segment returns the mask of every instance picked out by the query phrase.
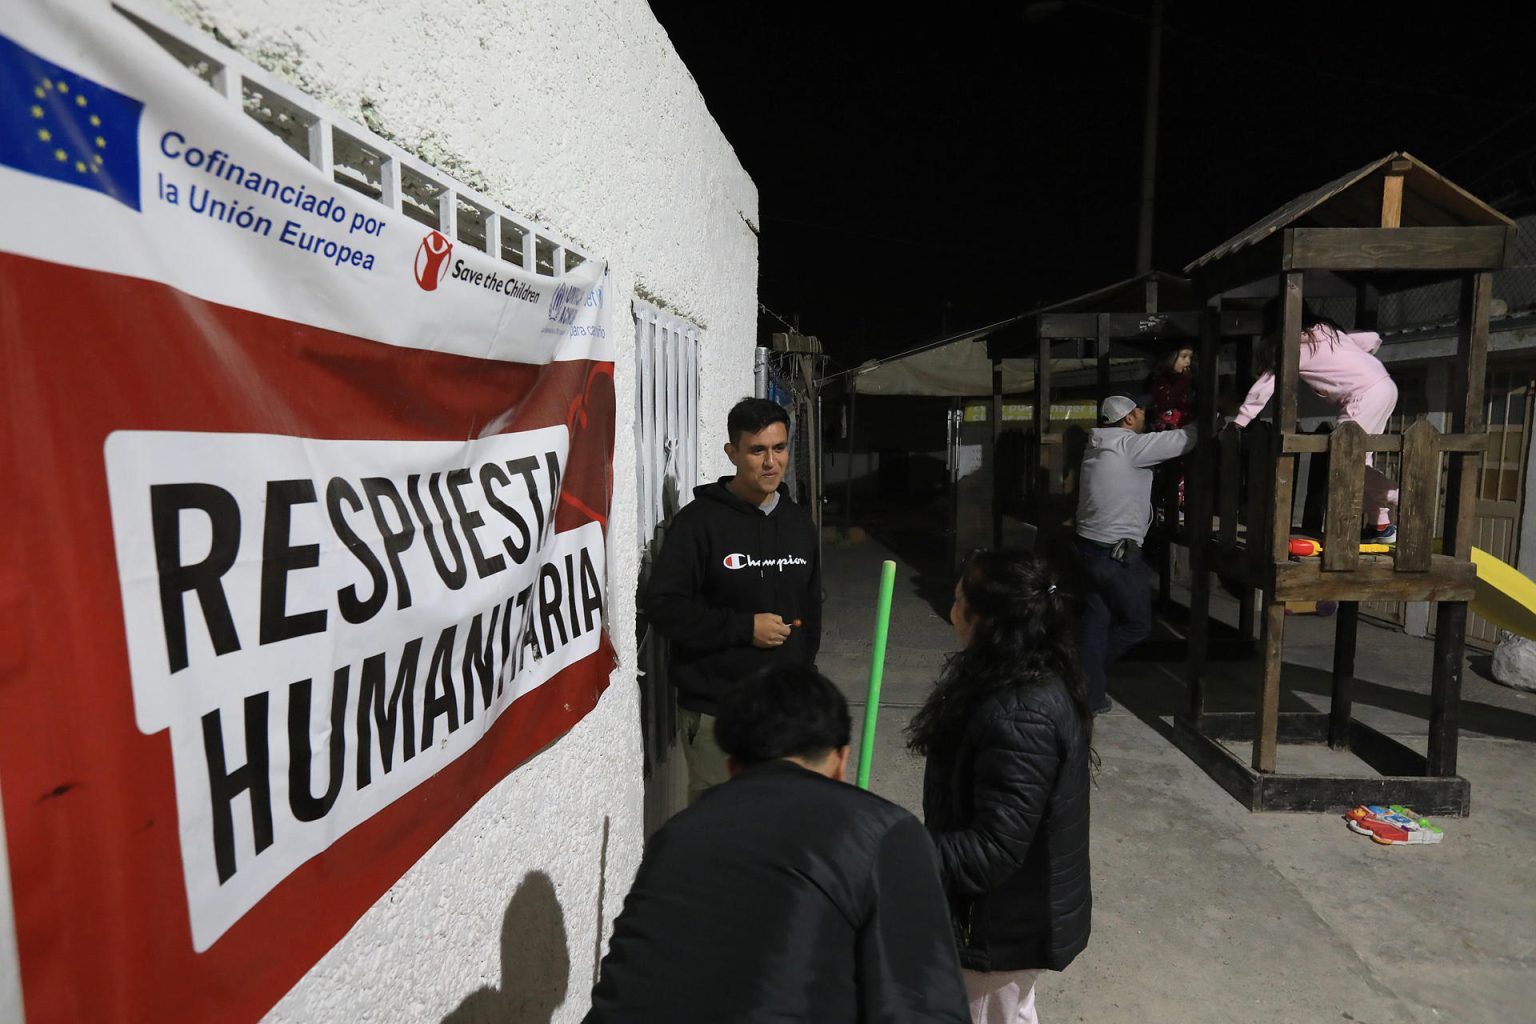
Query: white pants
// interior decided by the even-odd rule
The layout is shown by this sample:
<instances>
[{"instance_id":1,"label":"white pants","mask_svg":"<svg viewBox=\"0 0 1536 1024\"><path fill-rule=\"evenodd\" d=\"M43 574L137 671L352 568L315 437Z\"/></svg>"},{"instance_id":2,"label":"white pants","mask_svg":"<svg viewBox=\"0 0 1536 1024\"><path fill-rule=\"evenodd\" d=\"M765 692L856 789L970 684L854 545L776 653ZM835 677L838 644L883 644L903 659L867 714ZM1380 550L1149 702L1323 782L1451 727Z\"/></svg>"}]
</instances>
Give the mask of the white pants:
<instances>
[{"instance_id":1,"label":"white pants","mask_svg":"<svg viewBox=\"0 0 1536 1024\"><path fill-rule=\"evenodd\" d=\"M1391 378L1384 378L1346 402L1338 419L1340 423L1350 421L1357 423L1366 434L1379 434L1384 430L1398 401L1398 390ZM1372 455L1368 453L1366 457L1364 512L1366 520L1380 526L1389 524L1392 520L1389 507L1397 507L1400 490L1382 473L1374 468Z\"/></svg>"},{"instance_id":2,"label":"white pants","mask_svg":"<svg viewBox=\"0 0 1536 1024\"><path fill-rule=\"evenodd\" d=\"M1034 986L1040 970L1030 970L1003 972L982 972L962 970L963 978L973 1024L1039 1024L1035 1010Z\"/></svg>"}]
</instances>

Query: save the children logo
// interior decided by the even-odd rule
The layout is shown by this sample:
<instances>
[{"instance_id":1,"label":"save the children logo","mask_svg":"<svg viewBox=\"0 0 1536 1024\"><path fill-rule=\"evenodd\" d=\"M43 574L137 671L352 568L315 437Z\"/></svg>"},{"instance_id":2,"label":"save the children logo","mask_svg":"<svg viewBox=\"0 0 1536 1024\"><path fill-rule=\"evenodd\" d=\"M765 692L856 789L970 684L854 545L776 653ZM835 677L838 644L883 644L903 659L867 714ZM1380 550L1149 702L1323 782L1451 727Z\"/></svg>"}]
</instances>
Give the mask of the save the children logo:
<instances>
[{"instance_id":1,"label":"save the children logo","mask_svg":"<svg viewBox=\"0 0 1536 1024\"><path fill-rule=\"evenodd\" d=\"M785 566L804 565L808 564L806 560L797 556L785 556L777 558L757 559L743 553L734 553L726 555L722 562L723 566L728 569L735 570L752 567L776 567L782 572Z\"/></svg>"},{"instance_id":2,"label":"save the children logo","mask_svg":"<svg viewBox=\"0 0 1536 1024\"><path fill-rule=\"evenodd\" d=\"M419 245L414 264L415 279L422 290L434 292L448 270L448 258L451 254L454 245L443 235L435 229L428 232Z\"/></svg>"},{"instance_id":3,"label":"save the children logo","mask_svg":"<svg viewBox=\"0 0 1536 1024\"><path fill-rule=\"evenodd\" d=\"M419 287L426 291L434 291L446 280L535 305L539 304L545 294L532 284L494 270L476 269L462 258L450 260L455 245L448 237L434 229L425 234L418 248L414 263L414 274Z\"/></svg>"}]
</instances>

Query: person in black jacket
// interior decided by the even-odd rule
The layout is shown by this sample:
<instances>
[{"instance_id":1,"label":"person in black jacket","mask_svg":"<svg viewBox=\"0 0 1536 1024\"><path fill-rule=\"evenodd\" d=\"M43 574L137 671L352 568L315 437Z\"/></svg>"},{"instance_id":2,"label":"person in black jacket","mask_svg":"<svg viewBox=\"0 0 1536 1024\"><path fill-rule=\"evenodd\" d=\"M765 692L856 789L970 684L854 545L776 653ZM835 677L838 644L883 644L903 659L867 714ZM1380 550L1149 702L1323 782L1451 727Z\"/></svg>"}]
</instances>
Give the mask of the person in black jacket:
<instances>
[{"instance_id":1,"label":"person in black jacket","mask_svg":"<svg viewBox=\"0 0 1536 1024\"><path fill-rule=\"evenodd\" d=\"M601 965L587 1023L696 1022L966 1022L965 999L932 844L918 820L898 806L843 782L849 752L850 720L846 701L833 684L810 668L780 667L737 687L720 708L716 738L729 755L732 778L666 823L650 840Z\"/></svg>"},{"instance_id":2,"label":"person in black jacket","mask_svg":"<svg viewBox=\"0 0 1536 1024\"><path fill-rule=\"evenodd\" d=\"M1040 969L1064 970L1085 947L1090 933L1089 782L1092 719L1085 685L1077 664L1070 600L1052 569L1037 557L1004 552L977 552L967 560L949 616L963 649L949 659L937 685L908 728L910 748L926 756L923 805L926 824L935 840L974 1023L1034 1022L1034 983Z\"/></svg>"},{"instance_id":3,"label":"person in black jacket","mask_svg":"<svg viewBox=\"0 0 1536 1024\"><path fill-rule=\"evenodd\" d=\"M672 641L671 680L677 690L683 747L688 766L690 804L709 786L726 781L725 756L713 742L713 716L725 690L756 672L778 664L813 666L820 641L821 597L818 533L809 515L790 500L782 479L788 456L787 412L774 401L748 398L736 404L728 415L726 454L736 468L735 475L695 489L695 500L676 513L654 567L644 605L651 624Z\"/></svg>"}]
</instances>

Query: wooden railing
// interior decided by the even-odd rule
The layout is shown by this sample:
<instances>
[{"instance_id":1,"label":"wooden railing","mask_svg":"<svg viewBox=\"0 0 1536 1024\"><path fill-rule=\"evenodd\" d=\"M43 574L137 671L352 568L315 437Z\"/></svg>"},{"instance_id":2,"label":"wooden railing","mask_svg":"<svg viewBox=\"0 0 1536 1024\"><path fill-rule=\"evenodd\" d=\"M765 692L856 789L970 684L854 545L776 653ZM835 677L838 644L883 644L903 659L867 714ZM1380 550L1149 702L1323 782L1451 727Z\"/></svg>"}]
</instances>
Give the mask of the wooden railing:
<instances>
[{"instance_id":1,"label":"wooden railing","mask_svg":"<svg viewBox=\"0 0 1536 1024\"><path fill-rule=\"evenodd\" d=\"M1440 434L1427 420L1419 419L1402 434L1366 434L1356 423L1345 421L1328 434L1284 434L1276 451L1275 436L1268 424L1256 423L1244 431L1230 425L1218 435L1215 539L1219 549L1234 557L1240 545L1246 548L1248 568L1261 573L1275 546L1264 541L1274 540L1276 529L1289 533L1293 510L1273 508L1274 458L1309 453L1328 457L1327 488L1320 566L1324 573L1352 572L1361 567L1360 545L1367 453L1401 452L1396 521L1398 535L1391 565L1395 573L1429 572L1440 549L1435 536L1442 457L1476 458L1487 448L1487 434ZM1465 560L1467 551L1445 552ZM1246 475L1246 488L1238 485Z\"/></svg>"}]
</instances>

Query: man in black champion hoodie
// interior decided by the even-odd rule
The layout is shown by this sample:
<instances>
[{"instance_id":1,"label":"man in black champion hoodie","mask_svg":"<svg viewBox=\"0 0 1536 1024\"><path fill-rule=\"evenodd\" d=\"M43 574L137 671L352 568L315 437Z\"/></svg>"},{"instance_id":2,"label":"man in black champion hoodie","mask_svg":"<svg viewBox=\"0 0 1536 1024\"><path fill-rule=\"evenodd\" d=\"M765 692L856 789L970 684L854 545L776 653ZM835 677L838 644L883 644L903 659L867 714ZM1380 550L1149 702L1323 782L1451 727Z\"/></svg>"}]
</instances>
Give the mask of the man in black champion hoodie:
<instances>
[{"instance_id":1,"label":"man in black champion hoodie","mask_svg":"<svg viewBox=\"0 0 1536 1024\"><path fill-rule=\"evenodd\" d=\"M655 564L644 606L652 625L672 641L671 680L677 689L684 754L688 764L690 805L706 788L726 781L725 757L713 739L714 716L722 695L732 685L768 667L787 664L813 666L820 641L821 591L818 536L809 514L790 500L782 481L788 458L788 416L784 409L771 400L750 398L738 402L728 415L726 454L736 469L735 475L694 489L695 500L677 512Z\"/></svg>"}]
</instances>

